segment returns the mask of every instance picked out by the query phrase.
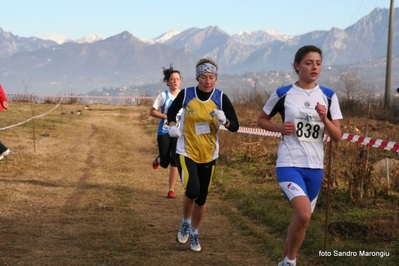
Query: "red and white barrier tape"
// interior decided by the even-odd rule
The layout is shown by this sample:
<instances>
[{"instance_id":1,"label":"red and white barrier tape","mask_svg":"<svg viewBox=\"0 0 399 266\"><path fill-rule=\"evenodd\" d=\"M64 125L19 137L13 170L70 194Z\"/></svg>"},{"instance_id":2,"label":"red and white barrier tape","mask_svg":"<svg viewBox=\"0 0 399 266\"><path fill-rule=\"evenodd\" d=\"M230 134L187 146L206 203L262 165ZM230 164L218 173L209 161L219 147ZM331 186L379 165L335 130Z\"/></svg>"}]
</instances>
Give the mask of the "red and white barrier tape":
<instances>
[{"instance_id":1,"label":"red and white barrier tape","mask_svg":"<svg viewBox=\"0 0 399 266\"><path fill-rule=\"evenodd\" d=\"M67 98L88 99L133 99L131 100L138 99L155 99L155 97L151 96L107 96L97 95L99 96L91 95L64 95L44 94L6 94L7 98L10 100L24 100L43 99L56 100L60 98Z\"/></svg>"},{"instance_id":2,"label":"red and white barrier tape","mask_svg":"<svg viewBox=\"0 0 399 266\"><path fill-rule=\"evenodd\" d=\"M397 142L390 141L379 139L372 138L359 135L353 135L348 133L344 133L341 138L342 139L355 143L358 143L362 145L365 145L377 148L391 151L396 152L399 154L399 143Z\"/></svg>"},{"instance_id":3,"label":"red and white barrier tape","mask_svg":"<svg viewBox=\"0 0 399 266\"><path fill-rule=\"evenodd\" d=\"M359 135L354 135L347 133L343 133L341 137L342 140L345 140L363 145L395 152L399 154L399 142L396 142L379 139L372 138ZM281 137L281 133L269 131L257 128L240 127L237 133L243 133L256 135L276 137ZM330 137L327 135L324 136L324 141L330 141ZM228 130L221 126L219 129Z\"/></svg>"}]
</instances>

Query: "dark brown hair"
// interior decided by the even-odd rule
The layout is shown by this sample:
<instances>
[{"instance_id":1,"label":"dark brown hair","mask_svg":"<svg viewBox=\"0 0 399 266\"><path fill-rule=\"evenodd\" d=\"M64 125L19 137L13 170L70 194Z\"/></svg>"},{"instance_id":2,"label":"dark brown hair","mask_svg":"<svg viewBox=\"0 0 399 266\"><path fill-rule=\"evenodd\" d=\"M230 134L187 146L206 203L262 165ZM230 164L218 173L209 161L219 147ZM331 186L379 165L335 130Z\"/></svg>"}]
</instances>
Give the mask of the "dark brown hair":
<instances>
[{"instance_id":1,"label":"dark brown hair","mask_svg":"<svg viewBox=\"0 0 399 266\"><path fill-rule=\"evenodd\" d=\"M307 54L310 52L316 52L320 54L320 55L322 59L322 53L321 49L313 45L307 45L302 47L296 52L294 61L293 66L296 73L298 74L298 71L295 67L295 63L300 64L301 61L305 56Z\"/></svg>"},{"instance_id":2,"label":"dark brown hair","mask_svg":"<svg viewBox=\"0 0 399 266\"><path fill-rule=\"evenodd\" d=\"M174 70L172 65L171 63L169 68L164 68L163 66L163 72L164 76L163 81L167 83L171 75L171 74L176 73L178 73L181 78L181 75L179 70Z\"/></svg>"}]
</instances>

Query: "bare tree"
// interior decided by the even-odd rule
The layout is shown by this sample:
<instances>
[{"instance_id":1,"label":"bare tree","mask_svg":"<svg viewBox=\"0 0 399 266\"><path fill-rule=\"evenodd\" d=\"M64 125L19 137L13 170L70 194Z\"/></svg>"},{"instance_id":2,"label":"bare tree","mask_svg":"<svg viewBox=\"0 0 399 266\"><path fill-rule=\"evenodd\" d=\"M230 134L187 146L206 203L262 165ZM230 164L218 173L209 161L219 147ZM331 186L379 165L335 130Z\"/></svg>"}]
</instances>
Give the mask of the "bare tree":
<instances>
[{"instance_id":1,"label":"bare tree","mask_svg":"<svg viewBox=\"0 0 399 266\"><path fill-rule=\"evenodd\" d=\"M348 100L361 99L366 92L365 93L364 87L361 81L358 76L357 72L349 71L350 72L345 72L340 74L339 79L343 82L344 86L344 88L340 90L346 95Z\"/></svg>"},{"instance_id":2,"label":"bare tree","mask_svg":"<svg viewBox=\"0 0 399 266\"><path fill-rule=\"evenodd\" d=\"M24 94L28 94L28 87L30 82L31 82L32 79L31 76L27 84L24 79L22 82L25 88Z\"/></svg>"}]
</instances>

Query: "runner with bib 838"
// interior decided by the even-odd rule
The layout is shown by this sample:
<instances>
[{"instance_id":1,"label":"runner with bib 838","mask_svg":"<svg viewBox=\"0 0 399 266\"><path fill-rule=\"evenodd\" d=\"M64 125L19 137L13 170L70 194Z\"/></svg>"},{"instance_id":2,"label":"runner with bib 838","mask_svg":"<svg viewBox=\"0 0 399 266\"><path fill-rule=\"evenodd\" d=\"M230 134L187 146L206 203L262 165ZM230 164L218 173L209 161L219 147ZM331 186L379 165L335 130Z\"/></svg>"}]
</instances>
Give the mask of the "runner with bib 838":
<instances>
[{"instance_id":1,"label":"runner with bib 838","mask_svg":"<svg viewBox=\"0 0 399 266\"><path fill-rule=\"evenodd\" d=\"M307 227L316 204L323 178L324 156L324 132L326 131L332 141L337 142L341 139L340 119L343 118L336 93L332 90L316 83L322 68L322 52L318 47L311 45L300 47L295 56L293 66L295 71L298 75L298 81L294 84L279 88L272 94L264 106L257 120L258 126L266 130L280 132L282 136L278 151L278 157L276 165L277 180L282 191L290 203L293 210L293 216L289 226L282 259L277 265L282 266L295 266L297 253L304 239ZM273 123L271 120L278 112L281 116L283 123L279 124Z\"/></svg>"}]
</instances>

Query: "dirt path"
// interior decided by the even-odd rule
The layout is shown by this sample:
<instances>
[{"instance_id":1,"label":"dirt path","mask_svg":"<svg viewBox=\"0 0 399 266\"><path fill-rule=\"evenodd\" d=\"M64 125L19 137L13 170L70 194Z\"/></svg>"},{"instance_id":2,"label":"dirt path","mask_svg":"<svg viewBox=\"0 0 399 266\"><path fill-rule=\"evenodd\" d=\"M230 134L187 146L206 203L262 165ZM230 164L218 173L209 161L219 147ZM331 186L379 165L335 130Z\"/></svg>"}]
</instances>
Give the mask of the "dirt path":
<instances>
[{"instance_id":1,"label":"dirt path","mask_svg":"<svg viewBox=\"0 0 399 266\"><path fill-rule=\"evenodd\" d=\"M203 250L198 253L190 251L189 244L182 245L176 242L175 237L181 221L181 202L183 191L179 182L176 189L177 199L166 199L168 170L162 169L152 170L151 163L157 153L155 137L148 134L142 125L144 116L148 114L148 108L139 107L121 108L115 106L106 110L94 109L86 112L80 118L59 126L39 146L36 152L22 151L18 152L16 144L12 147L15 155L13 160L0 161L0 198L2 203L0 207L0 265L181 265L274 265L259 250L250 238L244 237L237 232L222 213L223 208L229 208L214 195L210 195L204 220L200 230L200 240Z\"/></svg>"}]
</instances>

